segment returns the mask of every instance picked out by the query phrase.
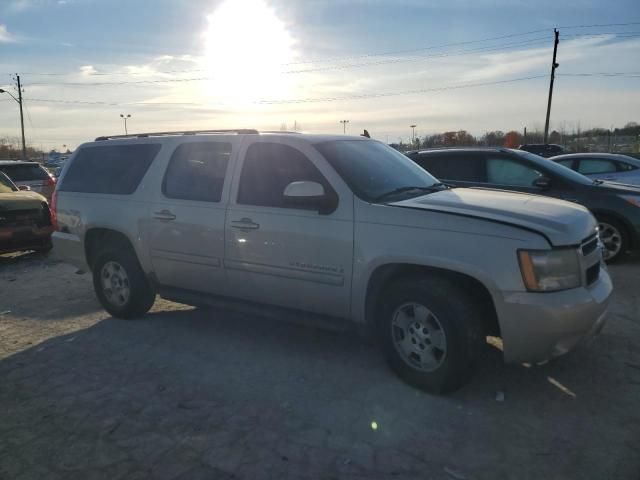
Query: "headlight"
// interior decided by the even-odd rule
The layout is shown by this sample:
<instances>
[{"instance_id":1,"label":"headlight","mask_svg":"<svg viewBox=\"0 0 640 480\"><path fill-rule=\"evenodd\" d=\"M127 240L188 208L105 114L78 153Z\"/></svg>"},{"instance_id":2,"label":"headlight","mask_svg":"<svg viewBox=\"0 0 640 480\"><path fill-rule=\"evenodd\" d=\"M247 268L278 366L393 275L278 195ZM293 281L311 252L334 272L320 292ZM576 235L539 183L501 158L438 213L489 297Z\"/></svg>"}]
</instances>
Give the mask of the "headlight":
<instances>
[{"instance_id":1,"label":"headlight","mask_svg":"<svg viewBox=\"0 0 640 480\"><path fill-rule=\"evenodd\" d=\"M531 250L522 250L518 252L521 271L526 288L531 291L544 292L563 290L579 287L581 283L581 273L578 252L574 249L560 249L551 251Z\"/></svg>"},{"instance_id":2,"label":"headlight","mask_svg":"<svg viewBox=\"0 0 640 480\"><path fill-rule=\"evenodd\" d=\"M640 208L640 196L634 195L619 195L619 197L626 201L628 203Z\"/></svg>"}]
</instances>

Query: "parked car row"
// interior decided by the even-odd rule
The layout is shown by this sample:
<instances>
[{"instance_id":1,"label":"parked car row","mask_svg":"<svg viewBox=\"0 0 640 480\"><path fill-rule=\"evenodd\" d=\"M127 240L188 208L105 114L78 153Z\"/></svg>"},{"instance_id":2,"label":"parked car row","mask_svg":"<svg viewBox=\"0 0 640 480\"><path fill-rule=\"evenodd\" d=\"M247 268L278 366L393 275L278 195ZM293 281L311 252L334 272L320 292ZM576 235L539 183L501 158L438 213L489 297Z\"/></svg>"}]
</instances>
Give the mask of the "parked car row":
<instances>
[{"instance_id":1,"label":"parked car row","mask_svg":"<svg viewBox=\"0 0 640 480\"><path fill-rule=\"evenodd\" d=\"M49 206L45 198L27 187L17 187L4 173L0 172L0 253L6 253L24 250L34 250L46 252L51 249L51 236L53 228Z\"/></svg>"},{"instance_id":2,"label":"parked car row","mask_svg":"<svg viewBox=\"0 0 640 480\"><path fill-rule=\"evenodd\" d=\"M353 326L376 337L391 368L406 382L434 393L460 388L471 376L489 335L501 337L506 362L542 362L567 352L596 335L604 325L612 284L603 262L595 217L579 201L600 195L617 208L634 208L628 191L596 184L567 168L528 153L505 150L417 153L410 159L382 143L361 137L236 131L180 132L104 137L80 146L64 167L52 201L55 253L92 274L96 296L112 316L130 319L145 315L158 295L181 303L230 307L254 313L344 327ZM531 193L574 192L569 202ZM517 193L487 186L516 187ZM425 165L433 176L414 162Z\"/></svg>"},{"instance_id":3,"label":"parked car row","mask_svg":"<svg viewBox=\"0 0 640 480\"><path fill-rule=\"evenodd\" d=\"M581 155L566 155L546 159L525 151L502 148L461 148L453 149L415 151L407 153L408 157L440 180L457 187L478 187L508 190L553 197L583 205L591 211L598 221L600 239L604 245L604 258L608 261L616 261L627 251L640 248L640 186L629 185L588 178L565 166L570 156L571 167L583 168L581 162L591 162L593 157Z\"/></svg>"}]
</instances>

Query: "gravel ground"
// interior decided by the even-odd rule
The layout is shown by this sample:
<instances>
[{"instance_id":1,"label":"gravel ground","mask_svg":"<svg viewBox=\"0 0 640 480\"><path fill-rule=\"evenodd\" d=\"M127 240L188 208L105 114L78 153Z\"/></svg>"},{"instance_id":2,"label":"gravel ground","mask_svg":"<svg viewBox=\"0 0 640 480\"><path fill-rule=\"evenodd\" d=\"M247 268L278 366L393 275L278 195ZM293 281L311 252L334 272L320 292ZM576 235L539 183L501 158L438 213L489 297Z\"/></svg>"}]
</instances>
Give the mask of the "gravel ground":
<instances>
[{"instance_id":1,"label":"gravel ground","mask_svg":"<svg viewBox=\"0 0 640 480\"><path fill-rule=\"evenodd\" d=\"M640 256L611 267L616 289L608 324L593 344L541 367L504 366L497 351L491 349L470 386L445 397L426 395L400 382L385 365L375 348L347 335L222 311L197 309L160 300L145 318L131 322L113 319L100 308L94 296L89 275L77 275L74 268L36 254L0 256L0 480L9 479L339 479L640 479Z\"/></svg>"}]
</instances>

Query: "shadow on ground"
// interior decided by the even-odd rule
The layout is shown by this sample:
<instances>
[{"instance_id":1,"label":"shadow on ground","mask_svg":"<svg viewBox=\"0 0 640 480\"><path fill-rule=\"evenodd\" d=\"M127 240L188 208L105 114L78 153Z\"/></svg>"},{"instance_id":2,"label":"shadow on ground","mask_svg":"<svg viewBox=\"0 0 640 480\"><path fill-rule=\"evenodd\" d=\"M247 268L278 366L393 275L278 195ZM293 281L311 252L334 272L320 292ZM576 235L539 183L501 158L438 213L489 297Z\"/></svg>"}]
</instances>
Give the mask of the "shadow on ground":
<instances>
[{"instance_id":1,"label":"shadow on ground","mask_svg":"<svg viewBox=\"0 0 640 480\"><path fill-rule=\"evenodd\" d=\"M395 478L456 478L457 474L469 479L631 478L640 471L638 456L640 424L640 372L624 365L632 356L604 354L625 348L623 337L603 335L596 345L542 367L503 366L498 351L490 350L471 385L448 397L430 396L401 383L386 367L376 349L350 336L216 310L197 309L153 313L138 321L104 320L86 329L51 339L0 361L0 478L185 478ZM504 392L504 401L496 401L496 392Z\"/></svg>"}]
</instances>

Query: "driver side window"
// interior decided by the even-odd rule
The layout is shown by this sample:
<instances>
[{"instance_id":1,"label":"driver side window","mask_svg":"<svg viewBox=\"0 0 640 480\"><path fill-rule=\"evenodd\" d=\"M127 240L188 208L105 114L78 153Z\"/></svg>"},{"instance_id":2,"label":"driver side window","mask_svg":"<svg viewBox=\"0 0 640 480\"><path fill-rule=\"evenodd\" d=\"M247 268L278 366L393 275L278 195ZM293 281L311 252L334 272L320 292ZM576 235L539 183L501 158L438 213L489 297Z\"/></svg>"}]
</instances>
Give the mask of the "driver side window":
<instances>
[{"instance_id":1,"label":"driver side window","mask_svg":"<svg viewBox=\"0 0 640 480\"><path fill-rule=\"evenodd\" d=\"M289 204L285 204L284 190L290 183L300 181L310 181L319 183L324 186L326 192L330 190L328 183L312 162L300 151L287 145L272 143L260 142L250 146L247 151L241 173L237 198L237 204L284 208L297 208Z\"/></svg>"},{"instance_id":2,"label":"driver side window","mask_svg":"<svg viewBox=\"0 0 640 480\"><path fill-rule=\"evenodd\" d=\"M540 172L530 167L508 158L487 158L487 183L492 184L528 187L533 186L533 182L537 179L543 176Z\"/></svg>"}]
</instances>

